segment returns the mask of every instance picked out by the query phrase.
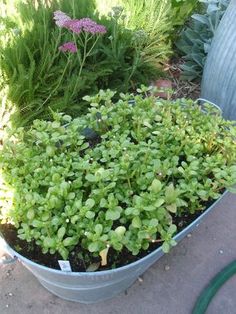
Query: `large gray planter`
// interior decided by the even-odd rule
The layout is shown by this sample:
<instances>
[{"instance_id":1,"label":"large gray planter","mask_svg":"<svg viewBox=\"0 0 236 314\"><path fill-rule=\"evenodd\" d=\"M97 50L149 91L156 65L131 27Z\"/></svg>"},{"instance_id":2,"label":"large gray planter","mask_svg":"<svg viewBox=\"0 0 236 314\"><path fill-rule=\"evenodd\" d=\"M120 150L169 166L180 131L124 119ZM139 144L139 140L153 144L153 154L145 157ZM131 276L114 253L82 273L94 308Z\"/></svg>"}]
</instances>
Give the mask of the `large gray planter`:
<instances>
[{"instance_id":1,"label":"large gray planter","mask_svg":"<svg viewBox=\"0 0 236 314\"><path fill-rule=\"evenodd\" d=\"M37 264L22 256L11 248L0 235L0 239L5 250L13 259L13 261L19 260L28 270L32 272L46 289L63 299L84 303L93 303L105 300L111 298L126 289L134 283L140 275L144 273L147 269L163 255L163 251L159 248L143 258L126 266L115 269L105 271L93 272L65 272L53 269ZM215 205L220 199L219 199L212 205L206 211L187 227L174 237L177 242L179 241L195 228L206 215L213 209ZM2 259L2 264L11 262L11 260L3 261Z\"/></svg>"},{"instance_id":2,"label":"large gray planter","mask_svg":"<svg viewBox=\"0 0 236 314\"><path fill-rule=\"evenodd\" d=\"M223 116L227 119L236 120L236 0L232 0L223 17L217 30L211 46L210 52L209 52L204 70L202 84L202 90L201 97L206 99L220 106L223 112Z\"/></svg>"}]
</instances>

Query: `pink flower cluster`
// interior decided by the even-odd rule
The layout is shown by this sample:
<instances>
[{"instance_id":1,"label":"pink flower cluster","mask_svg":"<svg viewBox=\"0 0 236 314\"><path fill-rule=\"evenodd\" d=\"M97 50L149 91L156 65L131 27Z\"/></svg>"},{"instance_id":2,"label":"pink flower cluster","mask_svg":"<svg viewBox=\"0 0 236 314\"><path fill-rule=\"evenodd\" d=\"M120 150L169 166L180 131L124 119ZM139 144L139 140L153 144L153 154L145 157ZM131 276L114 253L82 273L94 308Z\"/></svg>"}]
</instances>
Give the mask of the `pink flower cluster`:
<instances>
[{"instance_id":1,"label":"pink flower cluster","mask_svg":"<svg viewBox=\"0 0 236 314\"><path fill-rule=\"evenodd\" d=\"M66 14L61 11L55 11L54 14L54 19L59 27L64 27L72 31L77 34L81 33L82 31L93 34L105 34L107 30L106 30L105 26L98 24L94 21L89 18L76 19L72 19L66 15Z\"/></svg>"},{"instance_id":2,"label":"pink flower cluster","mask_svg":"<svg viewBox=\"0 0 236 314\"><path fill-rule=\"evenodd\" d=\"M106 33L106 29L105 26L101 25L98 24L89 18L81 18L83 19L78 20L80 19L69 20L64 23L65 28L66 27L75 33L79 34L79 33L83 31L86 32L93 34L104 34Z\"/></svg>"},{"instance_id":3,"label":"pink flower cluster","mask_svg":"<svg viewBox=\"0 0 236 314\"><path fill-rule=\"evenodd\" d=\"M77 48L74 42L69 42L65 43L61 46L59 48L60 51L66 52L68 51L72 53L76 53L77 52Z\"/></svg>"},{"instance_id":4,"label":"pink flower cluster","mask_svg":"<svg viewBox=\"0 0 236 314\"><path fill-rule=\"evenodd\" d=\"M65 22L69 21L72 19L63 12L58 10L59 11L55 11L54 14L54 18L56 25L60 27L64 27Z\"/></svg>"}]
</instances>

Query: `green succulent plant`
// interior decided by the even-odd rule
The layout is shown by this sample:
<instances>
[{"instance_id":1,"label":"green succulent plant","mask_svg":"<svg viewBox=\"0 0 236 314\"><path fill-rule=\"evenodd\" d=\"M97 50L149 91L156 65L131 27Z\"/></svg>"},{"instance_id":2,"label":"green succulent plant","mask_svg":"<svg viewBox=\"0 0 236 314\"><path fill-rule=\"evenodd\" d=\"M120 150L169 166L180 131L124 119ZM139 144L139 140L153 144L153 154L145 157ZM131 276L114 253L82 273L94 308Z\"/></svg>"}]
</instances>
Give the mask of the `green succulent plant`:
<instances>
[{"instance_id":1,"label":"green succulent plant","mask_svg":"<svg viewBox=\"0 0 236 314\"><path fill-rule=\"evenodd\" d=\"M222 17L229 3L229 0L205 0L201 1L204 5L204 14L196 14L192 15L192 20L189 26L182 31L180 35L180 39L176 43L177 47L184 57L185 63L181 66L183 71L182 78L188 80L201 79L203 70L207 55L211 46L211 43Z\"/></svg>"},{"instance_id":2,"label":"green succulent plant","mask_svg":"<svg viewBox=\"0 0 236 314\"><path fill-rule=\"evenodd\" d=\"M111 101L115 93L111 91L101 91L93 97L84 97L90 104L89 113L82 117L74 119L67 115L53 113L53 121L35 120L30 129L18 128L4 144L0 161L5 190L4 194L5 204L1 205L0 218L2 223L13 223L18 230L18 237L28 242L35 241L44 253L49 252L53 254L58 251L65 260L78 244L86 251L96 255L111 247L119 253L124 247L135 256L142 250L147 250L151 242L161 242L163 251L167 252L174 243L173 236L177 230L172 217L190 214L203 210L207 201L212 201L220 196L224 188L229 188L236 183L236 145L235 140L236 128L231 121L225 121L216 110L209 105L203 108L189 100L179 100L175 102L160 100L153 97L142 97L149 92L147 88L141 87L139 95L121 94L118 102Z\"/></svg>"}]
</instances>

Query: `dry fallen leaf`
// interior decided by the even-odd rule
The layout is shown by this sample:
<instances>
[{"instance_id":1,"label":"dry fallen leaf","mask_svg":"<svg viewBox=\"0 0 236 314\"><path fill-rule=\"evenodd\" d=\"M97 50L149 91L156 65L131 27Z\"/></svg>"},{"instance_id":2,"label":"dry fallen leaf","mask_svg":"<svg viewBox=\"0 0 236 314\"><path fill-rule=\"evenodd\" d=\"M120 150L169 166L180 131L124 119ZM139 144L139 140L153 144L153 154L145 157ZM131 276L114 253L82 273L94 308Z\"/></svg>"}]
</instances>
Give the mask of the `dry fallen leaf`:
<instances>
[{"instance_id":1,"label":"dry fallen leaf","mask_svg":"<svg viewBox=\"0 0 236 314\"><path fill-rule=\"evenodd\" d=\"M107 264L107 256L109 249L109 247L106 248L101 251L100 252L99 254L101 258L101 264L102 266L106 266Z\"/></svg>"}]
</instances>

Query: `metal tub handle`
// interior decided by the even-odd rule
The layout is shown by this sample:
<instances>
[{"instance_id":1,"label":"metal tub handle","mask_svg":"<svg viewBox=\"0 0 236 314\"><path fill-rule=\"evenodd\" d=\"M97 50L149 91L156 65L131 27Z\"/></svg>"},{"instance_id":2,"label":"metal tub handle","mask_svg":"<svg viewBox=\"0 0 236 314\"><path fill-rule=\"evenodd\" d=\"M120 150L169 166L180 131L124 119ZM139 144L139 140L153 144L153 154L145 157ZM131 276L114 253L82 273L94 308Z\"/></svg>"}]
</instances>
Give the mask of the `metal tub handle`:
<instances>
[{"instance_id":1,"label":"metal tub handle","mask_svg":"<svg viewBox=\"0 0 236 314\"><path fill-rule=\"evenodd\" d=\"M203 109L204 111L204 103L207 103L211 105L216 108L219 112L221 114L222 114L222 110L219 106L212 102L206 99L202 98L198 98L196 101L196 103L198 103Z\"/></svg>"}]
</instances>

